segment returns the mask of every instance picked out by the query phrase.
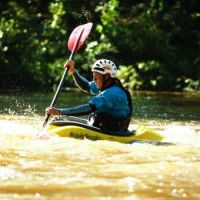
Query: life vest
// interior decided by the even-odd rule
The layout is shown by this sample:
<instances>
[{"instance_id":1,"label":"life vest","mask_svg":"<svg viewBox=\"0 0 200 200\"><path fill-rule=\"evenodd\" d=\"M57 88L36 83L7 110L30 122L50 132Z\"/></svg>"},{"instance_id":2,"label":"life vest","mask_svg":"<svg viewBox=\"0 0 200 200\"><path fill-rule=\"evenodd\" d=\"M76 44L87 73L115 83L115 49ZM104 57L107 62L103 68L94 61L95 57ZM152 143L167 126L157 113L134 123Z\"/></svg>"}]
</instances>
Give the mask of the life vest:
<instances>
[{"instance_id":1,"label":"life vest","mask_svg":"<svg viewBox=\"0 0 200 200\"><path fill-rule=\"evenodd\" d=\"M109 113L99 112L95 112L90 114L88 120L88 124L99 128L103 130L116 131L126 131L128 128L130 122L130 118L126 117L114 117L108 114Z\"/></svg>"}]
</instances>

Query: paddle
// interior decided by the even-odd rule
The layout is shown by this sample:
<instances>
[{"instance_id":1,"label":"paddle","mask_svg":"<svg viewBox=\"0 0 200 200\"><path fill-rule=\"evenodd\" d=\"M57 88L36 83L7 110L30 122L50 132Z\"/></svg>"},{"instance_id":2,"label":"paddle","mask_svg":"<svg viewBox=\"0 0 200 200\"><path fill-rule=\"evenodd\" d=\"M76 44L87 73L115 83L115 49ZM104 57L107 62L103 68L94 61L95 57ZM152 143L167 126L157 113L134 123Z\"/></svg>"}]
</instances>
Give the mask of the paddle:
<instances>
[{"instance_id":1,"label":"paddle","mask_svg":"<svg viewBox=\"0 0 200 200\"><path fill-rule=\"evenodd\" d=\"M87 38L92 28L93 23L86 23L88 24L81 25L75 28L71 34L68 41L68 48L71 52L69 59L69 60L72 59L74 52L77 52L83 44L84 42ZM67 67L64 71L61 79L55 94L52 101L50 105L50 107L53 107L55 105L59 94L65 78L67 76L68 72L69 69ZM50 115L46 113L45 122L44 120L43 127L45 127L49 119Z\"/></svg>"}]
</instances>

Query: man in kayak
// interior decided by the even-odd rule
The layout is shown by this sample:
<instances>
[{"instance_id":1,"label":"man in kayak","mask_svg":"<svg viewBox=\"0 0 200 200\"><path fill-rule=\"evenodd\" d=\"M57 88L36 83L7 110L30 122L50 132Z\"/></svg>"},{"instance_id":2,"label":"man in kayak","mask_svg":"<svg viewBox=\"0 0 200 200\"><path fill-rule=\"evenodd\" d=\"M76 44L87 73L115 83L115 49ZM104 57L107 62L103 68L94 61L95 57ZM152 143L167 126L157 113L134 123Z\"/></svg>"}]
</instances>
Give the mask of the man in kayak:
<instances>
[{"instance_id":1,"label":"man in kayak","mask_svg":"<svg viewBox=\"0 0 200 200\"><path fill-rule=\"evenodd\" d=\"M93 95L96 95L86 104L71 108L60 109L52 107L49 107L45 110L51 115L57 115L78 116L90 114L88 120L88 124L95 126L104 130L113 131L127 131L128 127L131 120L132 110L132 102L130 94L122 85L119 79L116 78L117 73L117 69L115 64L111 61L106 59L100 59L95 62L92 67L93 77L93 81L89 82L88 80L81 76L75 68L73 60L69 60L64 64L64 68L68 67L70 72L71 73L76 84L79 88L85 92L89 92Z\"/></svg>"}]
</instances>

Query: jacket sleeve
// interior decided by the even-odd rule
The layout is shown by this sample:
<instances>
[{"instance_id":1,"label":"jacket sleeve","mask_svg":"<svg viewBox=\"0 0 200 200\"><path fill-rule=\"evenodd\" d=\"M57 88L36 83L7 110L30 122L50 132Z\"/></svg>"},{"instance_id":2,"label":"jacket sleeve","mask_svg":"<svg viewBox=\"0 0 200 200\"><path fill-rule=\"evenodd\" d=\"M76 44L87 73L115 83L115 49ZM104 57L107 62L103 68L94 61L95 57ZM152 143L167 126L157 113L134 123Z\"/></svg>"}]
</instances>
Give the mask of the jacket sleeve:
<instances>
[{"instance_id":1,"label":"jacket sleeve","mask_svg":"<svg viewBox=\"0 0 200 200\"><path fill-rule=\"evenodd\" d=\"M76 84L79 88L85 92L89 92L90 90L90 88L89 81L80 75L76 69L75 72L73 74L73 78Z\"/></svg>"},{"instance_id":2,"label":"jacket sleeve","mask_svg":"<svg viewBox=\"0 0 200 200\"><path fill-rule=\"evenodd\" d=\"M94 106L90 104L83 104L85 105L81 105L76 107L63 109L59 109L61 115L76 116L80 116L89 114L95 111L96 110L95 106Z\"/></svg>"}]
</instances>

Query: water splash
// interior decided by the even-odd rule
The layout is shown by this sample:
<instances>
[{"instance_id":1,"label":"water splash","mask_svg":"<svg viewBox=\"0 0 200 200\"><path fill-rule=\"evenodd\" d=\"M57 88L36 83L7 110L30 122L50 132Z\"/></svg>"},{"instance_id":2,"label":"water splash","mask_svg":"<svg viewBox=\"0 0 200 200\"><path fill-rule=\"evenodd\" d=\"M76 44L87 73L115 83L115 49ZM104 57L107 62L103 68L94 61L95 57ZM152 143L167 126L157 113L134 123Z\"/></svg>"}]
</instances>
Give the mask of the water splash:
<instances>
[{"instance_id":1,"label":"water splash","mask_svg":"<svg viewBox=\"0 0 200 200\"><path fill-rule=\"evenodd\" d=\"M177 144L186 144L200 146L200 134L199 129L195 126L196 127L189 125L177 125L176 123L172 123L172 124L167 126L163 133L165 137L167 142L171 142Z\"/></svg>"},{"instance_id":2,"label":"water splash","mask_svg":"<svg viewBox=\"0 0 200 200\"><path fill-rule=\"evenodd\" d=\"M38 116L37 111L37 109L36 109L34 104L32 105L25 103L22 101L20 101L16 99L14 104L13 105L8 107L9 108L4 108L3 111L5 114L14 115L20 114L21 115Z\"/></svg>"}]
</instances>

